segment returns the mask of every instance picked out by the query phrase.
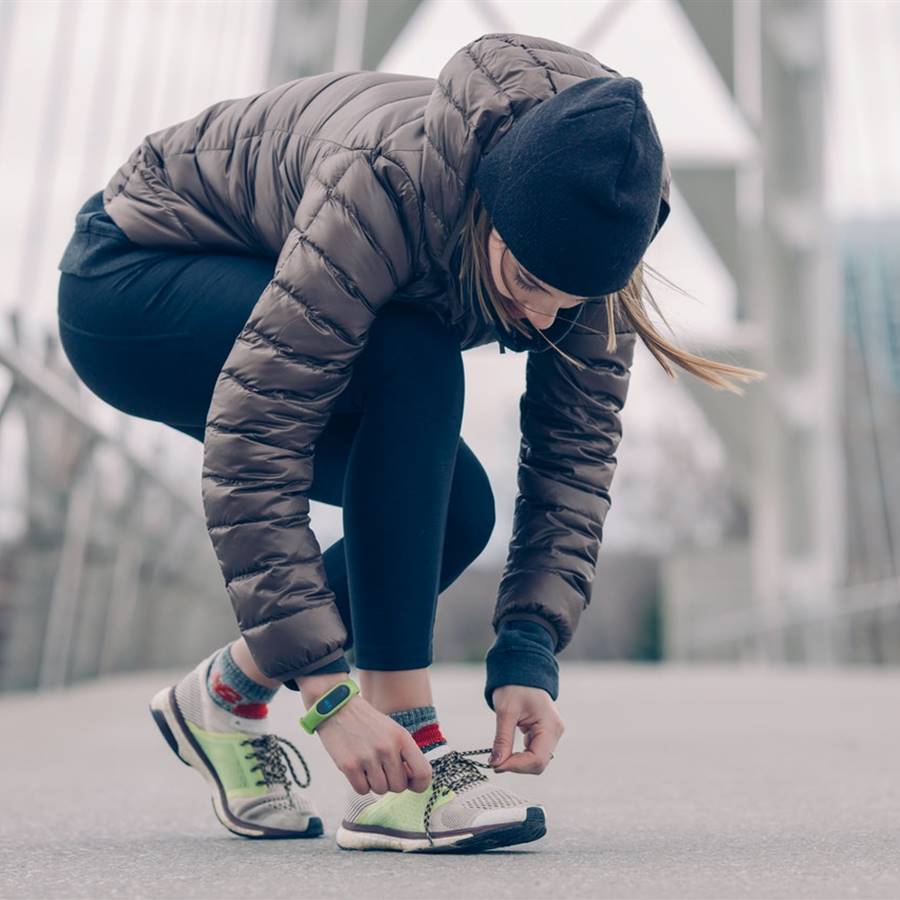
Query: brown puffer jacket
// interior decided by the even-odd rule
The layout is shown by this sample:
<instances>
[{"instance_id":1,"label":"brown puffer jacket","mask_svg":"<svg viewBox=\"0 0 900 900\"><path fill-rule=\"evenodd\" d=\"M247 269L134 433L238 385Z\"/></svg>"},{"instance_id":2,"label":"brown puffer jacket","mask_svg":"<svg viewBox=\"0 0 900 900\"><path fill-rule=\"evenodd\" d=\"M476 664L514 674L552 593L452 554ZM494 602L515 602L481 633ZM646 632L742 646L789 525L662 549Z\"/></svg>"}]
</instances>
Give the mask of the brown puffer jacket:
<instances>
[{"instance_id":1,"label":"brown puffer jacket","mask_svg":"<svg viewBox=\"0 0 900 900\"><path fill-rule=\"evenodd\" d=\"M453 256L463 224L462 214L479 160L527 109L586 77L621 77L586 52L527 34L486 34L455 52L435 79L377 72L340 72L302 78L248 97L217 102L190 119L148 135L104 188L104 208L131 239L142 245L267 255L274 260L274 272L228 357L216 384L207 420L202 485L208 528L242 632L261 670L282 681L308 672L341 655L346 633L327 582L320 547L310 526L308 493L312 480L314 447L363 347L374 317L387 302L416 304L431 311L459 336L461 350L498 340L496 326L458 292ZM555 627L559 650L567 644L590 597L615 463L636 335L623 326L615 353L605 351L606 336L575 328L560 345L590 367L581 373L552 351L528 354L526 388L520 400L521 442L513 533L494 617L538 615ZM607 315L601 303L589 303L580 322L605 332ZM669 170L666 165L660 223L668 213Z\"/></svg>"}]
</instances>

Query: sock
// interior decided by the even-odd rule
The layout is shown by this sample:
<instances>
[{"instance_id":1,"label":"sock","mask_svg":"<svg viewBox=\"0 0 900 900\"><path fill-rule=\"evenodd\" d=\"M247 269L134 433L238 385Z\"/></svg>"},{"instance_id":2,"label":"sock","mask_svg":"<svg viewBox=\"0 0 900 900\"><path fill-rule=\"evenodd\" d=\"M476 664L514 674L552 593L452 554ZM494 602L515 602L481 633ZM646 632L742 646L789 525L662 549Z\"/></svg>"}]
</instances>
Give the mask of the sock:
<instances>
[{"instance_id":1,"label":"sock","mask_svg":"<svg viewBox=\"0 0 900 900\"><path fill-rule=\"evenodd\" d=\"M435 706L423 706L391 713L388 716L408 730L423 753L447 743L441 731L437 719Z\"/></svg>"},{"instance_id":2,"label":"sock","mask_svg":"<svg viewBox=\"0 0 900 900\"><path fill-rule=\"evenodd\" d=\"M230 644L218 651L209 669L207 680L207 689L210 696L216 704L234 715L252 719L262 719L268 715L268 704L277 692L277 688L272 689L255 682L238 667L233 658Z\"/></svg>"}]
</instances>

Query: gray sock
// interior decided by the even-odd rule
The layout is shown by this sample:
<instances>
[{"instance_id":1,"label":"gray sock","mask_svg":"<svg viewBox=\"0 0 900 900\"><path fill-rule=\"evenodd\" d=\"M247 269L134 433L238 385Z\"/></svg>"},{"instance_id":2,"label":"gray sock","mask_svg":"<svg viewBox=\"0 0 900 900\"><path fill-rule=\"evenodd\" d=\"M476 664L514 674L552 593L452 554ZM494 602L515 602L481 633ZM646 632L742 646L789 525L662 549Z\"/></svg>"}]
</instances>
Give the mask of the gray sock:
<instances>
[{"instance_id":1,"label":"gray sock","mask_svg":"<svg viewBox=\"0 0 900 900\"><path fill-rule=\"evenodd\" d=\"M423 753L447 743L440 729L434 706L422 706L390 713L389 717L408 730Z\"/></svg>"},{"instance_id":2,"label":"gray sock","mask_svg":"<svg viewBox=\"0 0 900 900\"><path fill-rule=\"evenodd\" d=\"M268 704L277 692L277 688L272 689L258 683L245 674L236 664L231 653L231 644L219 649L210 667L207 678L207 690L214 702L232 714L253 719L265 718L268 713Z\"/></svg>"}]
</instances>

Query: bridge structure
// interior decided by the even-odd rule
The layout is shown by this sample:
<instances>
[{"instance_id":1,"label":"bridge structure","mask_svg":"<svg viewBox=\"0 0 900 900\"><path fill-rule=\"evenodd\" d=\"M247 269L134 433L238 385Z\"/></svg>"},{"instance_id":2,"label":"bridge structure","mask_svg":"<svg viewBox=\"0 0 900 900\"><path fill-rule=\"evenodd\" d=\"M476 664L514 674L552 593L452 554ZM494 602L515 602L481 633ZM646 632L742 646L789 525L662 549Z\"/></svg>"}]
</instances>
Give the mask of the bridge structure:
<instances>
[{"instance_id":1,"label":"bridge structure","mask_svg":"<svg viewBox=\"0 0 900 900\"><path fill-rule=\"evenodd\" d=\"M147 132L193 114L206 103L323 69L376 68L431 75L463 43L488 30L540 33L583 48L622 71L640 75L674 171L673 215L648 255L651 263L701 295L703 310L694 314L662 298L683 346L764 370L769 376L737 398L684 376L680 382L721 440L746 525L724 545L672 552L662 565L667 656L677 660L701 659L896 662L900 651L900 481L889 464L900 437L897 415L897 274L889 265L891 234L883 226L837 228L826 204L826 152L835 128L831 100L835 87L827 5L813 0L676 0L541 4L494 0L344 0L331 4L237 1L221 4L9 3L0 7L0 150L18 176L9 186L0 254L10 275L0 299L0 688L51 687L116 670L185 662L235 629L203 523L199 492L199 448L182 435L119 415L78 382L59 346L54 317L56 267L78 207ZM175 612L187 616L187 626L171 634Z\"/></svg>"}]
</instances>

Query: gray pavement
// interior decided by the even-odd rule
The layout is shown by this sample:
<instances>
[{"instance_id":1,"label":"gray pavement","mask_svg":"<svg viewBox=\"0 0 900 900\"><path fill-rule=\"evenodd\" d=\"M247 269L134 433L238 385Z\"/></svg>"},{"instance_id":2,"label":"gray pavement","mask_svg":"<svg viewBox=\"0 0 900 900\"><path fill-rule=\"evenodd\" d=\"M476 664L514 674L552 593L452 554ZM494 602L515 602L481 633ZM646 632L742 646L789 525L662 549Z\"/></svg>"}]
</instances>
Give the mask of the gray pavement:
<instances>
[{"instance_id":1,"label":"gray pavement","mask_svg":"<svg viewBox=\"0 0 900 900\"><path fill-rule=\"evenodd\" d=\"M1 699L0 897L132 897L561 898L900 897L900 673L868 670L831 671L567 665L564 669L561 711L569 727L551 768L541 777L499 775L510 787L547 805L548 835L532 845L473 856L423 856L339 851L331 838L345 797L344 782L315 742L294 724L300 701L285 690L272 707L277 729L301 747L313 769L313 792L326 821L326 837L308 841L260 842L233 837L215 821L202 779L174 758L153 725L145 703L174 673L141 673L36 696L15 694ZM494 722L480 698L481 669L445 666L435 671L436 696L445 730L459 746L488 746Z\"/></svg>"}]
</instances>

